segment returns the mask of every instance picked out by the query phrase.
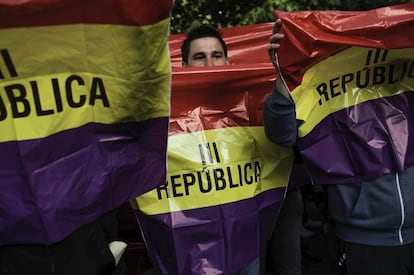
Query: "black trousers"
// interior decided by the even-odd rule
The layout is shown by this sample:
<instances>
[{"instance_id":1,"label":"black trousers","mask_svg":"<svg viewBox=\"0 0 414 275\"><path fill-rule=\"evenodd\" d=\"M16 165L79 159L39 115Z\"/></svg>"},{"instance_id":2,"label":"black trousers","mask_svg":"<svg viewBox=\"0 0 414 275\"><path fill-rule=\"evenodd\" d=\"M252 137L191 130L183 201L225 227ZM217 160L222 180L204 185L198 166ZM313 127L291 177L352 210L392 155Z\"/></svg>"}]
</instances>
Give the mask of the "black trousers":
<instances>
[{"instance_id":1,"label":"black trousers","mask_svg":"<svg viewBox=\"0 0 414 275\"><path fill-rule=\"evenodd\" d=\"M343 251L345 254L345 266L347 275L367 275L371 274L376 275L414 275L414 243L398 246L379 246L363 245L346 242L342 242L342 246Z\"/></svg>"},{"instance_id":2,"label":"black trousers","mask_svg":"<svg viewBox=\"0 0 414 275\"><path fill-rule=\"evenodd\" d=\"M294 275L302 274L301 269L301 231L303 220L304 208L302 195L300 189L296 189L294 190L289 190L278 216L272 236L270 243L269 241L272 262L274 268L275 274Z\"/></svg>"},{"instance_id":3,"label":"black trousers","mask_svg":"<svg viewBox=\"0 0 414 275\"><path fill-rule=\"evenodd\" d=\"M113 256L109 249L108 244L117 239L117 225L116 212L114 211L104 215L94 222L83 226L62 241L51 245L39 245L25 244L4 246L0 247L0 275L24 275L29 274L46 275L127 275L127 271L125 263L121 260L117 267Z\"/></svg>"}]
</instances>

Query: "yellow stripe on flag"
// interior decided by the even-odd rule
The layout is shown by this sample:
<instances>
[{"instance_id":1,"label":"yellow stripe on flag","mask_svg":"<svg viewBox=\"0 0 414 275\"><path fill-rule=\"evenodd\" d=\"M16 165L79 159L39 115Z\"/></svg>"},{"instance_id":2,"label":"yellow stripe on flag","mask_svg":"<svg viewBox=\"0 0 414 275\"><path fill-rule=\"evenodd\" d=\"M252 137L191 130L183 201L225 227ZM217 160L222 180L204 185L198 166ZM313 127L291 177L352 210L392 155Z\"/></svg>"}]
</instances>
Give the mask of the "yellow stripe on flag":
<instances>
[{"instance_id":1,"label":"yellow stripe on flag","mask_svg":"<svg viewBox=\"0 0 414 275\"><path fill-rule=\"evenodd\" d=\"M305 120L299 129L299 136L303 137L312 131L315 126L330 114L367 101L398 94L407 91L407 87L414 87L414 59L406 58L414 56L414 49L401 49L385 50L357 47L352 47L322 61L307 70L302 80L301 84L292 91L292 95L296 103L298 119Z\"/></svg>"},{"instance_id":2,"label":"yellow stripe on flag","mask_svg":"<svg viewBox=\"0 0 414 275\"><path fill-rule=\"evenodd\" d=\"M264 134L263 127L232 127L186 134L174 135L169 138L168 159L168 171L167 184L151 191L137 198L136 201L140 210L149 215L180 211L225 204L251 198L267 190L286 187L292 162L292 150L280 147L268 141Z\"/></svg>"},{"instance_id":3,"label":"yellow stripe on flag","mask_svg":"<svg viewBox=\"0 0 414 275\"><path fill-rule=\"evenodd\" d=\"M152 25L141 27L134 26L81 24L40 27L5 29L0 30L1 41L0 70L0 128L9 130L0 133L0 142L41 138L65 130L81 126L91 122L110 124L120 122L140 121L169 115L170 67L167 36L169 24L169 18Z\"/></svg>"}]
</instances>

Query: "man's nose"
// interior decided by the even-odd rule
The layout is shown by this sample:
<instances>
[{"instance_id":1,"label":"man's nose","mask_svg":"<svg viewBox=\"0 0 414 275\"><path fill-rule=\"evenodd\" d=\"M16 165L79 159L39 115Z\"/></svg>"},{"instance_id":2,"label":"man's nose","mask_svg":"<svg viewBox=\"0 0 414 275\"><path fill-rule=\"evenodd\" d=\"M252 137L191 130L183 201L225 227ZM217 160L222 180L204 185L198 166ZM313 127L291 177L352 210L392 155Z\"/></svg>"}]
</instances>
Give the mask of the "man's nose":
<instances>
[{"instance_id":1,"label":"man's nose","mask_svg":"<svg viewBox=\"0 0 414 275\"><path fill-rule=\"evenodd\" d=\"M213 60L212 58L206 58L205 61L205 66L213 66L214 65Z\"/></svg>"}]
</instances>

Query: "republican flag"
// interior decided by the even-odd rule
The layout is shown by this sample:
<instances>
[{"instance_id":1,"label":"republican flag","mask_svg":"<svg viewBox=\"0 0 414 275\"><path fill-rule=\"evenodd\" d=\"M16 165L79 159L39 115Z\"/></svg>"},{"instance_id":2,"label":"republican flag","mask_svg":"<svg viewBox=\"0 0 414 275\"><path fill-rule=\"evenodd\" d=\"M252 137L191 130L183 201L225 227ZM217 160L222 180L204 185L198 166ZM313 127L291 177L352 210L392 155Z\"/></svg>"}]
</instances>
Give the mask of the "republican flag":
<instances>
[{"instance_id":1,"label":"republican flag","mask_svg":"<svg viewBox=\"0 0 414 275\"><path fill-rule=\"evenodd\" d=\"M183 35L170 36L171 57L173 66L171 101L171 114L168 145L168 172L166 184L138 197L135 202L137 216L151 259L164 274L228 274L238 271L259 256L261 246L270 237L278 211L285 194L293 159L292 149L280 147L268 141L264 133L262 114L262 107L265 96L272 91L275 70L269 60L266 50L272 27L271 23L244 27L223 29L223 36L228 45L230 65L221 67L182 68L179 53Z\"/></svg>"},{"instance_id":2,"label":"republican flag","mask_svg":"<svg viewBox=\"0 0 414 275\"><path fill-rule=\"evenodd\" d=\"M168 45L169 21L173 0L153 1L136 0L132 1L110 0L30 0L24 1L0 0L0 150L2 158L0 166L0 245L25 243L48 244L60 241L82 225L88 223L125 202L165 182L166 174L166 149L167 143L171 70Z\"/></svg>"},{"instance_id":3,"label":"republican flag","mask_svg":"<svg viewBox=\"0 0 414 275\"><path fill-rule=\"evenodd\" d=\"M281 32L286 34L277 53L282 73L296 103L297 118L303 121L299 129L299 146L306 166L315 184L351 183L374 179L386 173L403 171L414 164L414 40L411 35L414 31L414 3L410 3L365 11L304 11L291 13L276 11L275 15L283 20Z\"/></svg>"}]
</instances>

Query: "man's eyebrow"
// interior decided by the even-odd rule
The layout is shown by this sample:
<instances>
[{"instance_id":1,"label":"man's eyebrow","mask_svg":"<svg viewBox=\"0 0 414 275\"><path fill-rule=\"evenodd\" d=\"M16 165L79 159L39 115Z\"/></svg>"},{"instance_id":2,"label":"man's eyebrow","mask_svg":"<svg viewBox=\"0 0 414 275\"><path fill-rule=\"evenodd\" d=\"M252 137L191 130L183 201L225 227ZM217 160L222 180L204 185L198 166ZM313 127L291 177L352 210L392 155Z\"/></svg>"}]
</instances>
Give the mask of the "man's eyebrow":
<instances>
[{"instance_id":1,"label":"man's eyebrow","mask_svg":"<svg viewBox=\"0 0 414 275\"><path fill-rule=\"evenodd\" d=\"M218 51L214 51L211 53L216 54L218 53L224 55L224 51L216 50Z\"/></svg>"},{"instance_id":2,"label":"man's eyebrow","mask_svg":"<svg viewBox=\"0 0 414 275\"><path fill-rule=\"evenodd\" d=\"M201 51L200 52L196 52L191 55L193 56L202 55L206 55L206 53Z\"/></svg>"}]
</instances>

